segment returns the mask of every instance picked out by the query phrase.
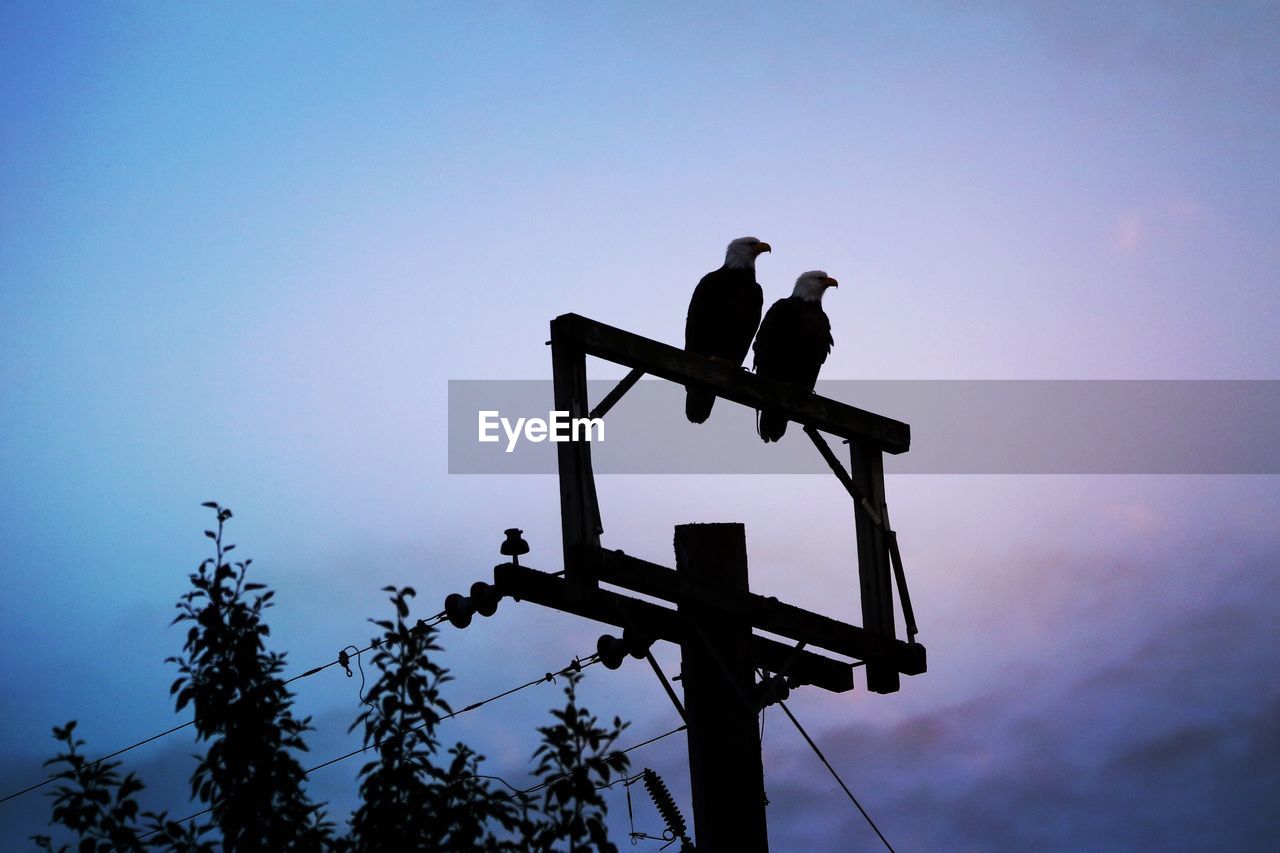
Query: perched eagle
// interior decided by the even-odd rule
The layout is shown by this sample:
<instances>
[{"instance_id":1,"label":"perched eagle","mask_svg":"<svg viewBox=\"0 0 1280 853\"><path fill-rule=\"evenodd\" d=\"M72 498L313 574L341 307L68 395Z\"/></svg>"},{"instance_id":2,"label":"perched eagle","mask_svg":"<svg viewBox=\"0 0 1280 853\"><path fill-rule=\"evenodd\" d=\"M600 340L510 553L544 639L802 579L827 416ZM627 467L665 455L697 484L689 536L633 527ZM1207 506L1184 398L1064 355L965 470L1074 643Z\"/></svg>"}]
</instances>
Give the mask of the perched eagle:
<instances>
[{"instance_id":1,"label":"perched eagle","mask_svg":"<svg viewBox=\"0 0 1280 853\"><path fill-rule=\"evenodd\" d=\"M837 282L822 271L809 271L798 277L791 297L775 301L763 319L754 346L754 367L757 374L813 390L820 369L833 345L829 321L821 306L821 299L827 288L837 286ZM765 442L778 441L784 434L789 420L776 411L759 410L757 420L757 432Z\"/></svg>"},{"instance_id":2,"label":"perched eagle","mask_svg":"<svg viewBox=\"0 0 1280 853\"><path fill-rule=\"evenodd\" d=\"M723 266L705 275L694 290L688 309L685 333L685 351L731 362L737 367L743 363L760 322L764 293L755 278L755 260L760 253L772 251L770 246L754 237L743 237L734 240L728 245ZM686 415L692 423L703 423L709 416L716 398L712 392L690 387L686 396Z\"/></svg>"}]
</instances>

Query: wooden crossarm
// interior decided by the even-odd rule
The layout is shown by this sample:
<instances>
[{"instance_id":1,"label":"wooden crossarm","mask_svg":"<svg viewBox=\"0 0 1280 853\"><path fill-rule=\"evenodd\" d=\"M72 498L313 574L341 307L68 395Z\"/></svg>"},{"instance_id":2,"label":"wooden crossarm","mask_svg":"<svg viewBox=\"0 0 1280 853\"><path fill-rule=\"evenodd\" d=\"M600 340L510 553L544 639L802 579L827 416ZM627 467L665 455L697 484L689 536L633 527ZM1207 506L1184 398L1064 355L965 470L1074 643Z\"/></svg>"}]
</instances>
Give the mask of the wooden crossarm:
<instances>
[{"instance_id":1,"label":"wooden crossarm","mask_svg":"<svg viewBox=\"0 0 1280 853\"><path fill-rule=\"evenodd\" d=\"M759 376L728 364L710 359L574 314L564 314L551 321L552 342L565 344L594 356L677 383L702 387L726 399L754 408L776 410L797 423L843 438L865 441L888 454L906 453L910 446L910 428L908 424L814 394L807 390Z\"/></svg>"},{"instance_id":2,"label":"wooden crossarm","mask_svg":"<svg viewBox=\"0 0 1280 853\"><path fill-rule=\"evenodd\" d=\"M628 625L641 626L658 639L681 643L687 641L685 623L678 611L606 590L595 589L584 595L575 594L568 582L561 578L523 566L501 563L494 570L495 585L503 594L625 629ZM770 672L786 671L798 681L835 692L849 691L853 686L851 664L806 651L797 652L788 645L761 636L752 636L752 652L758 666Z\"/></svg>"},{"instance_id":3,"label":"wooden crossarm","mask_svg":"<svg viewBox=\"0 0 1280 853\"><path fill-rule=\"evenodd\" d=\"M923 645L880 636L855 626L750 592L738 595L718 594L714 601L705 602L747 616L755 628L797 640L849 657L873 663L882 663L890 669L906 675L919 675L927 670L926 650ZM699 596L699 591L689 587L677 571L611 550L603 550L600 580L643 594L674 602Z\"/></svg>"}]
</instances>

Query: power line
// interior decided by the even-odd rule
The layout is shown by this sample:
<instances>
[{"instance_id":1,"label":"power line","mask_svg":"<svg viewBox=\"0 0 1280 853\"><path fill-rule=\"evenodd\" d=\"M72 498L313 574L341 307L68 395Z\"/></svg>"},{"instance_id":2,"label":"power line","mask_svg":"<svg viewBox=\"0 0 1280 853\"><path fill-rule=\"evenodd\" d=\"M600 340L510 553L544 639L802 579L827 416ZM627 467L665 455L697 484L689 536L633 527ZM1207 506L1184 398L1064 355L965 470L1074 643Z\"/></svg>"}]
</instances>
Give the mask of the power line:
<instances>
[{"instance_id":1,"label":"power line","mask_svg":"<svg viewBox=\"0 0 1280 853\"><path fill-rule=\"evenodd\" d=\"M874 821L863 807L813 740L784 702L780 698L777 703L841 787L851 801L866 820L890 853L894 853L894 849L887 840Z\"/></svg>"},{"instance_id":2,"label":"power line","mask_svg":"<svg viewBox=\"0 0 1280 853\"><path fill-rule=\"evenodd\" d=\"M394 738L458 716L532 686L552 681L556 676L563 675L571 671L576 671L598 662L598 655L593 655L583 659L575 658L574 663L554 673L549 672L542 676L443 716L437 720L423 723L399 733L379 740L347 753L324 762L304 771L305 776L313 772L379 746Z\"/></svg>"},{"instance_id":3,"label":"power line","mask_svg":"<svg viewBox=\"0 0 1280 853\"><path fill-rule=\"evenodd\" d=\"M555 677L574 671L578 671L599 661L599 655L592 655L585 658L574 658L573 663L556 672L547 672L542 676L452 712L429 723L424 723L321 763L303 771L303 776L308 776L314 772L380 746L391 739L464 714L529 687L553 681ZM172 822L181 823L200 817L212 811L213 806L207 808ZM626 752L648 744L674 733L678 729L636 745L621 752ZM161 830L157 829L140 836L138 840L144 840ZM529 790L536 790L541 785Z\"/></svg>"},{"instance_id":4,"label":"power line","mask_svg":"<svg viewBox=\"0 0 1280 853\"><path fill-rule=\"evenodd\" d=\"M323 762L304 771L304 776L380 746L391 739L464 714L533 686L553 681L555 677L599 662L599 653L583 658L575 658L572 664L554 673L548 672L541 676L447 714L432 722L422 724ZM894 853L894 849L873 820L786 704L778 697L778 704L888 850ZM103 762L193 725L192 720L153 735L85 764L89 767ZM343 665L350 677L348 646L334 660L308 670L284 681L285 685L319 673L335 665ZM687 729L685 724L622 750L624 754L636 750ZM57 774L0 799L3 803L40 788L62 777ZM561 774L529 788L517 791L509 799L538 791L567 774ZM419 630L438 624L447 617L442 611L428 620L419 620L415 627ZM212 812L212 806L175 821L182 823ZM355 657L358 663L360 655L380 645L380 641L374 640L370 645L356 651ZM621 776L619 780L595 787L599 789L609 788L625 780ZM143 840L159 831L158 829L139 837ZM509 788L516 789L504 780L500 780ZM677 702L677 710L682 710Z\"/></svg>"},{"instance_id":5,"label":"power line","mask_svg":"<svg viewBox=\"0 0 1280 853\"><path fill-rule=\"evenodd\" d=\"M683 724L671 730L621 750L618 752L625 754L644 747L687 729L687 725ZM532 793L568 775L568 773L563 773L542 782L529 788L521 790L516 794L501 801L505 802L517 796ZM625 781L623 776L613 782L597 786L597 790L613 787L621 781Z\"/></svg>"},{"instance_id":6,"label":"power line","mask_svg":"<svg viewBox=\"0 0 1280 853\"><path fill-rule=\"evenodd\" d=\"M151 736L145 739L95 760L84 765L86 767L92 766L178 731L191 725L195 721L190 721ZM8 795L0 799L0 803L2 803L38 789L62 777L58 775L53 775L42 781Z\"/></svg>"},{"instance_id":7,"label":"power line","mask_svg":"<svg viewBox=\"0 0 1280 853\"><path fill-rule=\"evenodd\" d=\"M772 682L764 677L764 673L757 667L756 672L762 679L761 683L767 692L769 698L778 704L811 748L819 758L889 851L894 853L894 849L887 840L873 820L838 774L817 745L779 695L773 689ZM760 738L763 739L763 713L761 713L761 721ZM728 676L728 672L721 663L721 670ZM801 643L796 652L805 644Z\"/></svg>"},{"instance_id":8,"label":"power line","mask_svg":"<svg viewBox=\"0 0 1280 853\"><path fill-rule=\"evenodd\" d=\"M84 767L91 767L186 728L195 724L193 719L143 739L109 754L85 763ZM282 682L286 685L298 680L309 677L336 665L346 666L350 659L346 654L346 649L354 646L347 646L334 660L306 671ZM56 773L39 782L0 798L0 804L41 788L62 777ZM446 615L442 612L427 620L420 620L415 627L420 629L424 626L430 627L440 623ZM358 662L360 655L380 645L380 641L374 641L370 645L358 650L355 656ZM349 668L346 673L350 676Z\"/></svg>"},{"instance_id":9,"label":"power line","mask_svg":"<svg viewBox=\"0 0 1280 853\"><path fill-rule=\"evenodd\" d=\"M480 778L496 780L514 793L497 802L501 803L508 802L513 799L535 792L571 774L567 772L553 777L526 789L517 789L506 780L498 776L486 774L469 774L468 778ZM631 752L687 729L683 724L667 732L618 751L621 755ZM620 783L628 785L644 776L641 772L630 777L620 776L612 782L605 783L594 786L596 790L603 790L612 788ZM187 820L200 816L209 812L211 808L181 820Z\"/></svg>"},{"instance_id":10,"label":"power line","mask_svg":"<svg viewBox=\"0 0 1280 853\"><path fill-rule=\"evenodd\" d=\"M651 744L682 731L686 730L687 726L683 724L663 734L656 736L620 751L624 754Z\"/></svg>"}]
</instances>

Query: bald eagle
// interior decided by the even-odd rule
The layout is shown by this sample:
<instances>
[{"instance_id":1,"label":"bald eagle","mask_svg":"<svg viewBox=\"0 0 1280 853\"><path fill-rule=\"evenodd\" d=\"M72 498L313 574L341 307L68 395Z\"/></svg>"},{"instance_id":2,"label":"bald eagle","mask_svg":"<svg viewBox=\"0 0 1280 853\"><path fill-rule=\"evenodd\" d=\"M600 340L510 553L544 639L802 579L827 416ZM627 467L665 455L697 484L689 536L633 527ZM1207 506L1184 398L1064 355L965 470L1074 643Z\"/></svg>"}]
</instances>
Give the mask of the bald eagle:
<instances>
[{"instance_id":1,"label":"bald eagle","mask_svg":"<svg viewBox=\"0 0 1280 853\"><path fill-rule=\"evenodd\" d=\"M764 293L755 278L755 261L759 254L772 251L770 245L754 237L743 237L733 240L727 247L724 264L720 268L705 275L696 286L688 308L685 333L685 350L691 353L732 362L736 367L743 363L760 322ZM709 416L716 398L713 392L688 386L686 396L686 416L692 423L704 423Z\"/></svg>"},{"instance_id":2,"label":"bald eagle","mask_svg":"<svg viewBox=\"0 0 1280 853\"><path fill-rule=\"evenodd\" d=\"M772 305L760 326L754 346L754 367L757 374L813 390L820 369L833 345L829 320L822 309L821 299L828 287L837 287L837 282L822 271L809 271L798 277L791 297L779 300ZM765 442L777 441L784 435L788 421L782 414L765 409L757 412L757 432Z\"/></svg>"}]
</instances>

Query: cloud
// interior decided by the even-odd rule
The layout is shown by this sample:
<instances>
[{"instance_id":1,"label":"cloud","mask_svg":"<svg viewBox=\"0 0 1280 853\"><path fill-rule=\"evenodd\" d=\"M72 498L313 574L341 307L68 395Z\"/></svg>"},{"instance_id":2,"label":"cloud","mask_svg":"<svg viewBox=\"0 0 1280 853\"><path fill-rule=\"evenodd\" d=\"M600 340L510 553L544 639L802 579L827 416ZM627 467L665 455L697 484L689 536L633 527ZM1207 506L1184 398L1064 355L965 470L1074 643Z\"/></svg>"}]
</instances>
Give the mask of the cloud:
<instances>
[{"instance_id":1,"label":"cloud","mask_svg":"<svg viewBox=\"0 0 1280 853\"><path fill-rule=\"evenodd\" d=\"M1135 532L1148 534L1158 532L1165 527L1165 519L1163 513L1149 502L1136 500L1122 503L1105 504L1102 508L1104 516Z\"/></svg>"},{"instance_id":2,"label":"cloud","mask_svg":"<svg viewBox=\"0 0 1280 853\"><path fill-rule=\"evenodd\" d=\"M903 850L1268 849L1280 827L1274 803L1280 795L1280 667L1274 659L1274 626L1280 618L1280 542L1258 551L1237 543L1228 552L1217 542L1173 549L1132 565L1130 571L1143 581L1135 596L1128 579L1087 572L1091 557L1081 553L1056 569L1080 568L1080 589L1042 587L1043 599L1030 608L1067 608L1084 620L1089 609L1074 607L1071 599L1087 595L1083 587L1119 594L1085 628L1106 634L1122 654L1093 659L1086 648L994 647L985 665L992 686L976 695L922 711L890 724L846 723L810 731L890 840ZM834 850L871 848L876 838L813 755L770 765L771 837L780 849ZM1023 678L1001 680L998 672L1026 671ZM1203 556L1219 553L1219 566Z\"/></svg>"},{"instance_id":3,"label":"cloud","mask_svg":"<svg viewBox=\"0 0 1280 853\"><path fill-rule=\"evenodd\" d=\"M1143 233L1143 220L1140 214L1131 211L1123 214L1117 223L1114 241L1116 248L1123 250L1129 250L1136 249L1141 241Z\"/></svg>"},{"instance_id":4,"label":"cloud","mask_svg":"<svg viewBox=\"0 0 1280 853\"><path fill-rule=\"evenodd\" d=\"M1280 794L1280 663L1274 657L1275 626L1280 620L1280 542L1273 531L1225 536L1176 536L1172 519L1159 531L1138 530L1114 545L1087 542L1076 550L1015 548L984 567L955 566L969 576L970 593L947 600L952 624L982 632L980 638L928 635L934 668L895 697L840 697L799 691L789 703L894 846L902 850L1263 849L1280 829L1273 803ZM778 709L767 711L765 768L772 846L780 850L875 849L875 835ZM186 815L185 794L195 744L181 734L126 757L147 784L146 803ZM479 746L494 758L494 773L522 779L534 723L557 696L530 691L469 720L492 730L518 728L517 749L506 759L488 736ZM354 713L354 683L337 676L321 687L341 692L347 704L318 714L308 766L350 749L346 726ZM659 768L688 816L683 739L673 738L633 756L637 765ZM313 789L341 822L352 800L358 757L313 778ZM3 837L17 840L43 828L48 803L31 794L25 808L0 810ZM613 829L622 837L628 827L625 790L613 791ZM1128 503L1103 496L1094 523ZM655 825L647 810L635 818L641 830ZM613 694L620 683L600 679L596 687ZM450 728L444 738L470 737L470 731ZM489 692L471 683L466 698Z\"/></svg>"},{"instance_id":5,"label":"cloud","mask_svg":"<svg viewBox=\"0 0 1280 853\"><path fill-rule=\"evenodd\" d=\"M1117 76L1138 75L1159 75L1184 85L1253 67L1273 67L1276 58L1270 48L1280 30L1280 15L1270 3L1225 13L1222 9L1200 4L1016 4L1009 11L1014 18L1024 20L1031 31L1039 35L1053 51L1082 66L1095 66Z\"/></svg>"},{"instance_id":6,"label":"cloud","mask_svg":"<svg viewBox=\"0 0 1280 853\"><path fill-rule=\"evenodd\" d=\"M1169 201L1166 206L1166 212L1173 218L1181 220L1190 220L1198 218L1204 214L1203 206L1193 200L1184 198L1176 198Z\"/></svg>"},{"instance_id":7,"label":"cloud","mask_svg":"<svg viewBox=\"0 0 1280 853\"><path fill-rule=\"evenodd\" d=\"M1115 230L1112 234L1112 243L1118 251L1133 251L1153 241L1177 238L1196 222L1204 219L1204 206L1197 201L1183 196L1175 196L1169 199L1123 211L1116 219Z\"/></svg>"},{"instance_id":8,"label":"cloud","mask_svg":"<svg viewBox=\"0 0 1280 853\"><path fill-rule=\"evenodd\" d=\"M1181 197L1175 197L1166 201L1124 211L1118 216L1113 234L1113 245L1119 251L1129 251L1137 249L1156 239L1169 238L1178 235L1180 227L1184 231L1187 225L1203 218L1205 213L1204 206L1192 199Z\"/></svg>"}]
</instances>

